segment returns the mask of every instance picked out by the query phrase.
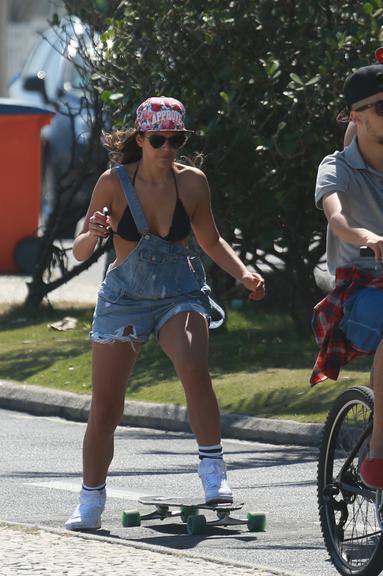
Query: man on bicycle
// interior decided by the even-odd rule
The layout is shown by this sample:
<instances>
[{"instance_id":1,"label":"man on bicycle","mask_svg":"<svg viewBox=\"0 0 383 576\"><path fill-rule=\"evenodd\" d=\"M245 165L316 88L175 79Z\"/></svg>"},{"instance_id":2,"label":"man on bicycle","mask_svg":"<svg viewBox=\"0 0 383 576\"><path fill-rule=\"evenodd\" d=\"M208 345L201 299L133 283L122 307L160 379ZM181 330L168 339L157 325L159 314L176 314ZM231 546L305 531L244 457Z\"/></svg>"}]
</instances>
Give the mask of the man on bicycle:
<instances>
[{"instance_id":1,"label":"man on bicycle","mask_svg":"<svg viewBox=\"0 0 383 576\"><path fill-rule=\"evenodd\" d=\"M327 235L327 261L329 272L335 275L335 289L315 307L313 325L316 338L321 347L310 382L315 384L329 377L336 380L341 366L359 354L374 354L371 376L371 383L374 389L375 400L373 432L369 442L369 450L361 464L361 476L366 486L383 489L383 63L359 68L345 80L344 92L349 118L355 125L356 133L350 144L343 149L325 157L319 166L315 194L315 201L318 208L323 209L328 222ZM367 246L370 250L371 257L363 259L361 246Z\"/></svg>"}]
</instances>

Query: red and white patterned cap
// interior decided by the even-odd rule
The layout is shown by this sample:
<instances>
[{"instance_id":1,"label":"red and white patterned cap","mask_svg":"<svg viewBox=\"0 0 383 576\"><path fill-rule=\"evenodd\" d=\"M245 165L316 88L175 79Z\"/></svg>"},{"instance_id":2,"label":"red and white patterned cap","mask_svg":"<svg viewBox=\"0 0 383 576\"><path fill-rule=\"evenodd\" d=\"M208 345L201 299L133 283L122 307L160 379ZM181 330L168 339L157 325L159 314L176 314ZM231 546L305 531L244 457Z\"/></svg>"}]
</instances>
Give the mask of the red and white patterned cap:
<instances>
[{"instance_id":1,"label":"red and white patterned cap","mask_svg":"<svg viewBox=\"0 0 383 576\"><path fill-rule=\"evenodd\" d=\"M138 132L159 131L183 131L190 132L184 126L185 109L184 105L179 101L170 97L161 96L159 97L150 97L138 106L136 113L136 118L134 126Z\"/></svg>"}]
</instances>

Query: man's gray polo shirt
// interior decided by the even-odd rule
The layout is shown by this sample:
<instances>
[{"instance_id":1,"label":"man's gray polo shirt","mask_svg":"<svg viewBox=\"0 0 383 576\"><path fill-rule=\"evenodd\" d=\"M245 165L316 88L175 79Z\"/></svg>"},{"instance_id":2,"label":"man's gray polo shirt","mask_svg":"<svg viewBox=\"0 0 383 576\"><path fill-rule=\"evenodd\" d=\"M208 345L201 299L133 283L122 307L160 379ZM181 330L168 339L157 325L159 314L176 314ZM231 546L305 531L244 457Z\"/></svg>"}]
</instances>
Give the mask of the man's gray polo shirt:
<instances>
[{"instance_id":1,"label":"man's gray polo shirt","mask_svg":"<svg viewBox=\"0 0 383 576\"><path fill-rule=\"evenodd\" d=\"M383 175L367 165L360 153L355 136L350 145L343 149L325 157L319 166L318 170L315 193L315 202L318 208L322 209L322 200L324 196L333 193L337 193L342 206L342 211L350 226L364 228L383 237ZM327 230L327 264L330 273L334 275L337 267L348 266L353 263L358 263L359 257L359 247L342 241L334 235L328 225Z\"/></svg>"}]
</instances>

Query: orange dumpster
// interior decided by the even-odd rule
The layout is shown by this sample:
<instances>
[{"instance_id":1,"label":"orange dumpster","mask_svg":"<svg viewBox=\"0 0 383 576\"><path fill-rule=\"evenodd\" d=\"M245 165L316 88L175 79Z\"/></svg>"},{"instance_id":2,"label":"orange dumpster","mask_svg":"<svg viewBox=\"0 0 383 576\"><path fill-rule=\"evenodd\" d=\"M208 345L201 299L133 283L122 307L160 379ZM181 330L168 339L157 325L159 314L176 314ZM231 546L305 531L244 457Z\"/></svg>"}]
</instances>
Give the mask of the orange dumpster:
<instances>
[{"instance_id":1,"label":"orange dumpster","mask_svg":"<svg viewBox=\"0 0 383 576\"><path fill-rule=\"evenodd\" d=\"M25 237L37 236L40 210L41 174L41 146L40 131L43 126L50 123L53 116L52 110L31 106L9 99L0 98L0 156L1 178L0 206L2 225L0 248L0 273L15 273L20 272L14 260L13 255L16 244Z\"/></svg>"}]
</instances>

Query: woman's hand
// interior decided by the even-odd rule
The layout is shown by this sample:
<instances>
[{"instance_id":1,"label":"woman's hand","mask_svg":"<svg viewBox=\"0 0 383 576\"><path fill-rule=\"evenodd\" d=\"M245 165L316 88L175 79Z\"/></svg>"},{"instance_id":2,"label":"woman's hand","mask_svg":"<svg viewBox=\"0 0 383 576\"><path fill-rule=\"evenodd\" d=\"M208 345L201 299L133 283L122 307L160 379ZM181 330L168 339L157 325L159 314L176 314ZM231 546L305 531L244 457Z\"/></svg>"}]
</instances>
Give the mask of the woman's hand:
<instances>
[{"instance_id":1,"label":"woman's hand","mask_svg":"<svg viewBox=\"0 0 383 576\"><path fill-rule=\"evenodd\" d=\"M95 211L89 219L88 233L90 237L99 238L105 238L109 235L110 219L108 215L106 215L99 211Z\"/></svg>"},{"instance_id":2,"label":"woman's hand","mask_svg":"<svg viewBox=\"0 0 383 576\"><path fill-rule=\"evenodd\" d=\"M265 284L264 280L262 276L256 273L252 273L248 272L241 280L242 284L250 291L249 300L254 300L254 301L263 299L265 295Z\"/></svg>"}]
</instances>

